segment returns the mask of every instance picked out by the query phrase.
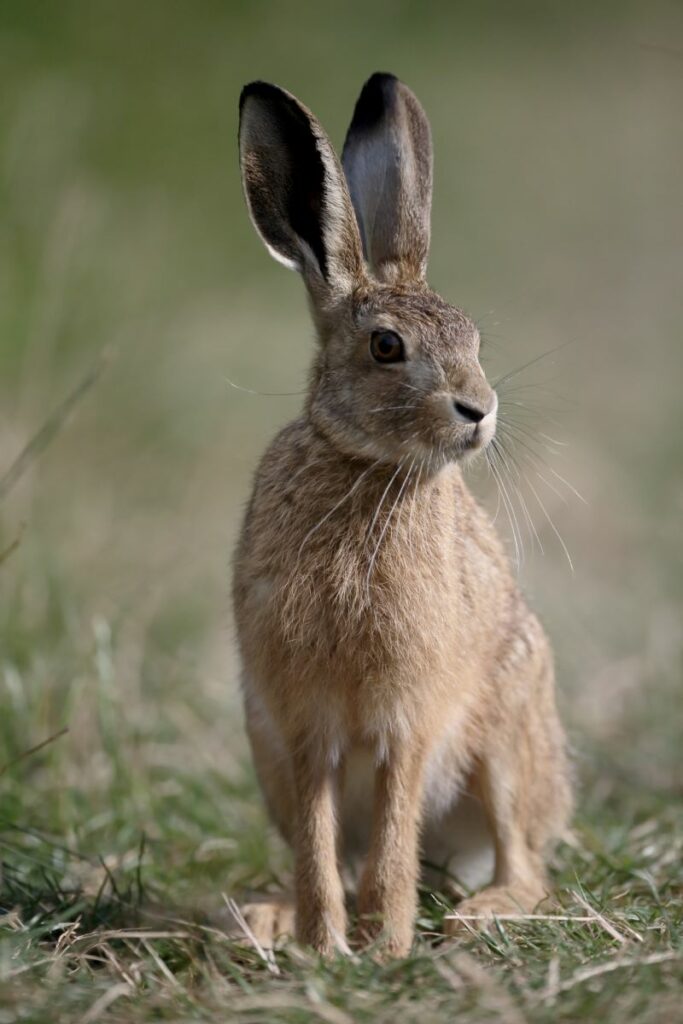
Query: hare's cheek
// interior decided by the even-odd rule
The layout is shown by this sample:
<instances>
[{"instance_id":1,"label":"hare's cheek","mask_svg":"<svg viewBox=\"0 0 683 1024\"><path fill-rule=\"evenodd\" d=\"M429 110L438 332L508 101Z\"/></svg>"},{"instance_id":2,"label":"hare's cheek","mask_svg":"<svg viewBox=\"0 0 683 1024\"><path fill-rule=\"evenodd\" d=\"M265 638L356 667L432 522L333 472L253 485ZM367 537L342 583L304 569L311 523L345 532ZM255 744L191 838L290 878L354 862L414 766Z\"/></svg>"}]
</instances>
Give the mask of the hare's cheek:
<instances>
[{"instance_id":1,"label":"hare's cheek","mask_svg":"<svg viewBox=\"0 0 683 1024\"><path fill-rule=\"evenodd\" d=\"M428 409L432 425L438 430L446 429L451 431L455 428L461 428L463 425L462 420L455 410L453 396L448 392L443 392L434 395Z\"/></svg>"}]
</instances>

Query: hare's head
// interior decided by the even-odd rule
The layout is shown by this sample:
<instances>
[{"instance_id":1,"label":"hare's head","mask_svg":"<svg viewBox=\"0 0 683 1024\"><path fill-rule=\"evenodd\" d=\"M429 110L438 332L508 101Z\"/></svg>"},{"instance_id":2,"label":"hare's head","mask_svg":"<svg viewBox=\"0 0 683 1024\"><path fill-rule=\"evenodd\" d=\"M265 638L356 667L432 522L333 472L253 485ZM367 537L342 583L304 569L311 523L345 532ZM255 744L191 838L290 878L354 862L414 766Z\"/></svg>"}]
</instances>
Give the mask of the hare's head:
<instances>
[{"instance_id":1,"label":"hare's head","mask_svg":"<svg viewBox=\"0 0 683 1024\"><path fill-rule=\"evenodd\" d=\"M303 273L321 343L311 384L309 413L315 425L345 452L396 462L406 457L439 463L459 459L488 445L495 431L497 399L478 364L479 332L466 315L430 290L425 278L429 242L432 183L432 150L429 123L413 93L392 75L374 74L363 87L343 149L343 170L318 120L289 93L261 81L244 87L240 105L240 156L244 190L253 222L273 257Z\"/></svg>"}]
</instances>

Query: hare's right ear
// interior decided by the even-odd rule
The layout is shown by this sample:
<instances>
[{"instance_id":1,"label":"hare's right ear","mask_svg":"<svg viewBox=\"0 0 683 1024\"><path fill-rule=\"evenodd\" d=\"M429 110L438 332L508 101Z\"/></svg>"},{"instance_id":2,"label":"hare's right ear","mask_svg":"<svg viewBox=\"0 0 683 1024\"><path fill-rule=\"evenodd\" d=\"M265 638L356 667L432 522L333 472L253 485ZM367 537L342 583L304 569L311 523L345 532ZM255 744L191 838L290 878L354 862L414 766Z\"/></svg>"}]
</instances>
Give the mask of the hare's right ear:
<instances>
[{"instance_id":1,"label":"hare's right ear","mask_svg":"<svg viewBox=\"0 0 683 1024\"><path fill-rule=\"evenodd\" d=\"M288 92L266 82L253 82L243 88L240 100L239 148L243 187L252 221L271 254L286 266L301 271L313 295L348 292L363 274L363 258L358 228L343 172L327 136L313 115Z\"/></svg>"},{"instance_id":2,"label":"hare's right ear","mask_svg":"<svg viewBox=\"0 0 683 1024\"><path fill-rule=\"evenodd\" d=\"M361 232L365 254L377 277L384 281L421 280L425 277L429 247L432 188L432 147L430 126L423 109L411 90L391 74L375 73L366 82L358 99L344 145L342 161Z\"/></svg>"}]
</instances>

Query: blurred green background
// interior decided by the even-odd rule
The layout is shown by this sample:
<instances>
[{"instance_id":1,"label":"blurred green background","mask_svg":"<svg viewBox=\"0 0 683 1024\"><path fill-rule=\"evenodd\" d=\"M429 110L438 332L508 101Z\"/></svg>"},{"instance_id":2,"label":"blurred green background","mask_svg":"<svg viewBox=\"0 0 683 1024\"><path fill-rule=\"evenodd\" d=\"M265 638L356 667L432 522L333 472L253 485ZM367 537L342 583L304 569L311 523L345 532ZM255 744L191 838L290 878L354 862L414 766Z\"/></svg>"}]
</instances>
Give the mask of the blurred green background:
<instances>
[{"instance_id":1,"label":"blurred green background","mask_svg":"<svg viewBox=\"0 0 683 1024\"><path fill-rule=\"evenodd\" d=\"M683 12L680 3L344 3L117 2L2 0L0 21L0 475L107 347L112 353L105 370L48 447L0 505L0 551L22 532L19 547L0 565L0 767L67 725L68 733L0 779L4 816L69 837L79 847L125 856L146 829L156 863L193 888L215 876L226 889L272 877L274 852L249 770L240 716L229 595L230 552L258 457L278 427L297 414L302 398L252 395L231 387L289 393L302 389L313 342L301 281L268 258L249 223L238 182L236 101L242 83L259 76L282 84L314 109L339 148L361 84L373 70L393 70L415 90L432 120L436 158L431 283L481 323L486 370L501 374L562 345L514 378L526 428L567 442L548 462L586 498L585 506L565 486L543 492L545 503L573 558L573 574L553 529L526 491L544 555L527 535L521 579L556 646L562 707L576 751L581 807L638 815L639 801L680 799L681 548L682 174ZM497 500L484 473L473 473L473 486L493 510Z\"/></svg>"}]
</instances>

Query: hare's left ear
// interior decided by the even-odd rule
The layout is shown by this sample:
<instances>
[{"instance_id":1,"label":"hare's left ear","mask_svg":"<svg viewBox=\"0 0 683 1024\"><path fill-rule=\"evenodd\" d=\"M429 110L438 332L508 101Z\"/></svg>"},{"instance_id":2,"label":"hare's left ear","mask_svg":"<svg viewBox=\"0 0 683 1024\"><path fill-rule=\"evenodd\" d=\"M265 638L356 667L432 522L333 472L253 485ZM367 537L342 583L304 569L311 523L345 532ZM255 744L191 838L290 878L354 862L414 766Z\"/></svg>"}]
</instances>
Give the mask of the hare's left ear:
<instances>
[{"instance_id":1,"label":"hare's left ear","mask_svg":"<svg viewBox=\"0 0 683 1024\"><path fill-rule=\"evenodd\" d=\"M425 277L429 249L433 159L430 126L424 110L412 92L392 74L375 73L365 84L358 99L343 150L342 160L361 234L365 256L378 277L383 281L421 280Z\"/></svg>"},{"instance_id":2,"label":"hare's left ear","mask_svg":"<svg viewBox=\"0 0 683 1024\"><path fill-rule=\"evenodd\" d=\"M253 223L272 255L286 265L301 272L314 299L325 301L328 297L349 292L365 273L358 228L343 172L327 136L314 116L293 96L277 86L263 82L252 82L243 89L240 99L239 147L243 186Z\"/></svg>"}]
</instances>

